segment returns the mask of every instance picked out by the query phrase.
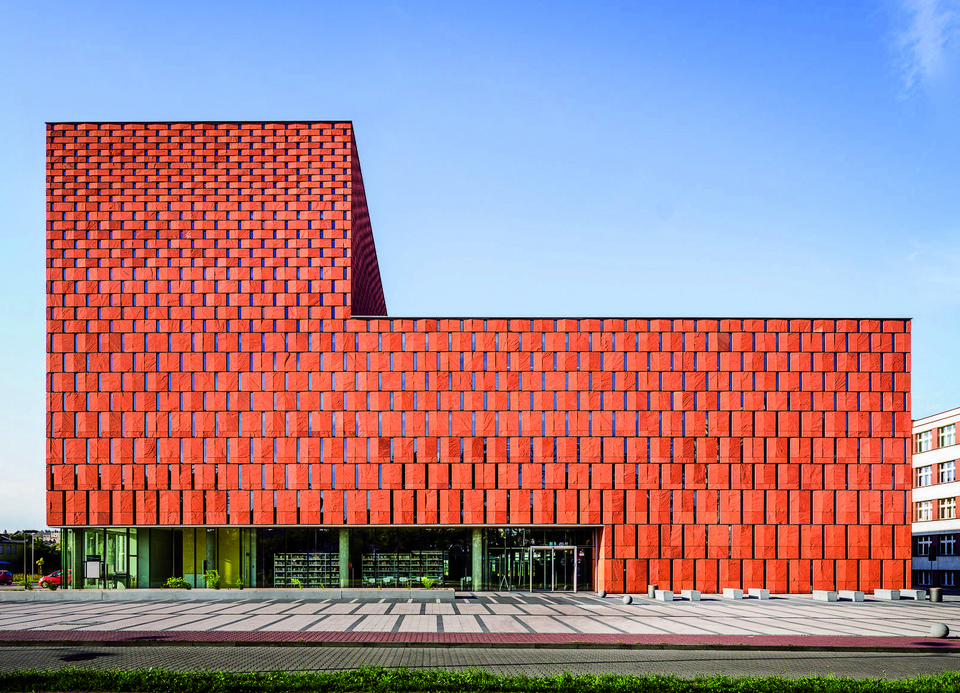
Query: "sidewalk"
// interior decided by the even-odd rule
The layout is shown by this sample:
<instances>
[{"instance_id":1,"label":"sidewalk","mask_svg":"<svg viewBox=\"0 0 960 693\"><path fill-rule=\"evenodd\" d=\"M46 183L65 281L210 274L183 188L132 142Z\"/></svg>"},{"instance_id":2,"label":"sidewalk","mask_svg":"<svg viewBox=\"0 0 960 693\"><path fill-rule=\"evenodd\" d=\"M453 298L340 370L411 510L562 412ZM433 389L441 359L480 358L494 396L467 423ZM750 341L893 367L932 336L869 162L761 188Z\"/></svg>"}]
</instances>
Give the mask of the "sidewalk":
<instances>
[{"instance_id":1,"label":"sidewalk","mask_svg":"<svg viewBox=\"0 0 960 693\"><path fill-rule=\"evenodd\" d=\"M605 649L414 647L280 647L270 646L246 647L194 646L180 647L48 646L0 647L0 670L74 668L91 670L123 670L157 668L167 671L314 672L354 670L362 666L444 669L449 670L474 669L509 675L546 676L563 673L588 674L676 675L685 678L723 674L729 676L771 676L786 677L827 676L898 679L960 670L960 656L939 653L841 652L739 652L707 648L678 650L646 649Z\"/></svg>"}]
</instances>

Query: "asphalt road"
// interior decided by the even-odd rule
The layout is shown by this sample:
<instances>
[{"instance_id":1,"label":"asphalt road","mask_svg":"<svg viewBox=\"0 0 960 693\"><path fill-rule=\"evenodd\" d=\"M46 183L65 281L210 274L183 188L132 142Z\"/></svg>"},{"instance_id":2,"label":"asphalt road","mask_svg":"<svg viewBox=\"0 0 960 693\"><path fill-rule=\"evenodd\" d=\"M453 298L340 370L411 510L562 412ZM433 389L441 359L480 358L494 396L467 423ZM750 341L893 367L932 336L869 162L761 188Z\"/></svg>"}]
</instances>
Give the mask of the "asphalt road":
<instances>
[{"instance_id":1,"label":"asphalt road","mask_svg":"<svg viewBox=\"0 0 960 693\"><path fill-rule=\"evenodd\" d=\"M255 671L338 671L364 666L457 669L474 668L502 674L542 676L568 672L572 674L671 674L686 678L724 674L730 676L780 676L794 678L817 675L856 678L904 678L960 670L960 655L943 653L879 653L693 650L645 650L478 648L310 647L160 646L130 647L85 646L79 647L28 646L0 648L0 670L76 667L101 669L158 667L173 671L218 670L242 672Z\"/></svg>"}]
</instances>

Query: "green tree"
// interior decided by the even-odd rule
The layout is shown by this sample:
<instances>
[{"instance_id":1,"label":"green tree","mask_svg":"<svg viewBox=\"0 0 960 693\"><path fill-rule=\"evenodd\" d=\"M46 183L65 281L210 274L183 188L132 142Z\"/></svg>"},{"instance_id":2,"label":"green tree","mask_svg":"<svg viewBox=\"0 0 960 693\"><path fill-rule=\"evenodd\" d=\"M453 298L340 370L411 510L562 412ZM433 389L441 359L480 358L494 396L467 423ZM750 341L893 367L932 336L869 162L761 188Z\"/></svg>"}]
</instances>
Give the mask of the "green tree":
<instances>
[{"instance_id":1,"label":"green tree","mask_svg":"<svg viewBox=\"0 0 960 693\"><path fill-rule=\"evenodd\" d=\"M61 563L60 547L58 543L48 543L38 534L33 534L33 558L38 570L46 570L45 574L60 569ZM9 535L12 541L23 541L27 537L27 544L24 548L26 549L28 562L30 561L31 549L29 538L33 530L22 530Z\"/></svg>"}]
</instances>

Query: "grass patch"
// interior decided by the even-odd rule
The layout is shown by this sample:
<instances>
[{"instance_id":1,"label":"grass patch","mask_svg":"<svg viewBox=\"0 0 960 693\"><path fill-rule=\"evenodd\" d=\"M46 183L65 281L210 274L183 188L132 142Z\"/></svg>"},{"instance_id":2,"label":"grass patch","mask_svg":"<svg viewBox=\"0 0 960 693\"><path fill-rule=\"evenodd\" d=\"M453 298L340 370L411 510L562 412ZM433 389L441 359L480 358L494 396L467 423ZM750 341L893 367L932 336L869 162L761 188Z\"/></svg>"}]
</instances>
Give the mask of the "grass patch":
<instances>
[{"instance_id":1,"label":"grass patch","mask_svg":"<svg viewBox=\"0 0 960 693\"><path fill-rule=\"evenodd\" d=\"M797 679L719 676L689 680L671 676L590 675L575 676L566 674L551 677L503 676L476 670L452 671L412 669L388 669L364 667L356 670L325 673L294 673L288 672L254 673L200 672L175 673L159 669L94 671L73 668L56 670L0 672L0 691L66 691L170 693L264 693L292 691L342 693L625 693L680 691L758 693L809 692L880 692L955 691L960 689L960 674L950 673L904 680L870 679L865 680L819 677Z\"/></svg>"}]
</instances>

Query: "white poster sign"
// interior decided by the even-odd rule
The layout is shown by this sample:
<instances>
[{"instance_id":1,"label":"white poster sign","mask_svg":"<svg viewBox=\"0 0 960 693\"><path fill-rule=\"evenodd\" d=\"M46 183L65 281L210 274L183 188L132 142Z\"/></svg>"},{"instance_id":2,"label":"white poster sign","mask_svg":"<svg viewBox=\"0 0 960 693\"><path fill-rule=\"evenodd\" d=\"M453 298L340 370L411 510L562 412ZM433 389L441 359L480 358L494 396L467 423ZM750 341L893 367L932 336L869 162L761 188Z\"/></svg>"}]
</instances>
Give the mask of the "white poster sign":
<instances>
[{"instance_id":1,"label":"white poster sign","mask_svg":"<svg viewBox=\"0 0 960 693\"><path fill-rule=\"evenodd\" d=\"M101 579L101 561L85 561L85 577L88 579Z\"/></svg>"}]
</instances>

